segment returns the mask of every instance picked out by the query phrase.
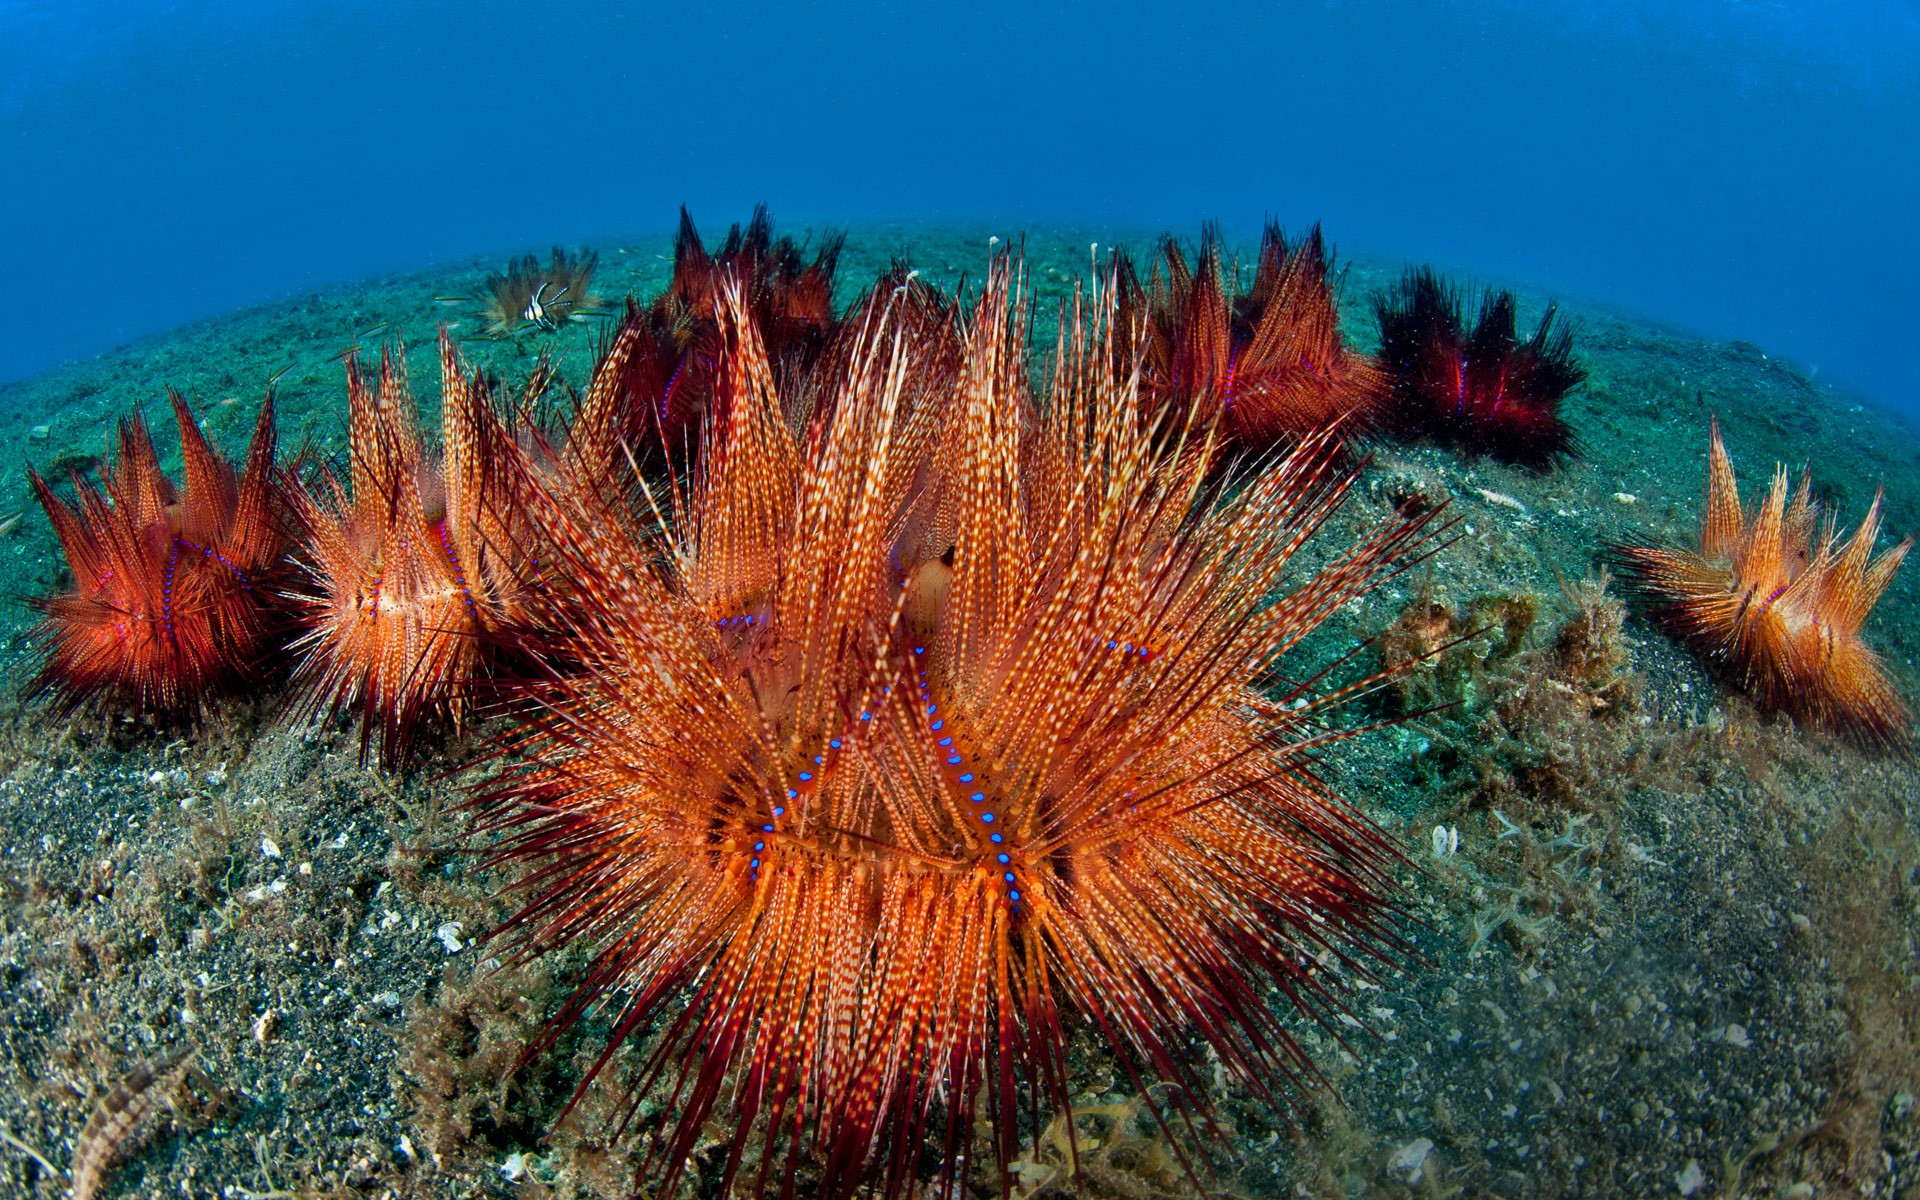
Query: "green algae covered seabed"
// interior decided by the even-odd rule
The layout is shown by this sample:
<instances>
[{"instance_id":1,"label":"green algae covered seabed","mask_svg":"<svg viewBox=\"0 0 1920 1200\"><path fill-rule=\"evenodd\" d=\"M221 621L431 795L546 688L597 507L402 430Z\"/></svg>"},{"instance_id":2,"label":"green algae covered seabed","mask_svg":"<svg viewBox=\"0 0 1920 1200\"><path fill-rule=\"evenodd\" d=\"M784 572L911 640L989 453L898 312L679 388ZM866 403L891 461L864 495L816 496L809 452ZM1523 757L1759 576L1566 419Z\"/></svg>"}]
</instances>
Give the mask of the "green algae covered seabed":
<instances>
[{"instance_id":1,"label":"green algae covered seabed","mask_svg":"<svg viewBox=\"0 0 1920 1200\"><path fill-rule=\"evenodd\" d=\"M1351 1023L1296 1030L1326 1080L1276 1111L1221 1085L1208 1191L1243 1196L1913 1196L1920 1181L1920 782L1912 762L1859 750L1755 712L1637 614L1624 626L1624 672L1601 688L1570 687L1548 665L1576 603L1563 591L1595 570L1608 539L1691 536L1704 482L1708 416L1716 413L1748 492L1780 462L1810 465L1821 495L1849 528L1884 482L1890 532L1920 529L1920 432L1742 343L1703 342L1632 317L1574 308L1591 383L1569 403L1583 460L1544 475L1423 446L1383 446L1323 543L1333 545L1412 495L1450 502L1458 538L1429 564L1347 611L1303 653L1324 658L1432 612L1498 626L1348 719L1357 724L1437 701L1452 706L1337 746L1328 767L1339 788L1405 843L1414 956L1351 994ZM619 1098L601 1090L545 1137L595 1044L593 1029L519 1071L519 1049L568 990L580 953L500 970L477 938L503 915L499 886L460 845L463 744L443 745L403 777L361 767L355 730L288 726L270 700L229 705L195 737L163 735L97 716L62 722L26 696L31 612L15 603L0 618L0 1001L0 1195L55 1197L67 1189L36 1156L64 1168L99 1102L137 1071L195 1053L102 1196L628 1196L636 1140L606 1141ZM0 439L43 470L102 454L111 422L137 402L158 418L168 385L190 394L215 439L237 450L267 380L280 372L282 445L344 451L343 349L402 335L417 392L434 408L436 324L466 316L433 297L475 290L493 261L322 292L190 327L0 390ZM1060 1137L1040 1137L1018 1172L1022 1193L1146 1198L1192 1192L1096 1040L1076 1038L1082 1172L1069 1175ZM841 273L857 287L902 254L945 287L985 264L990 229L856 228ZM0 514L27 513L0 543L7 589L23 599L55 586L63 564L19 464L0 479ZM1909 696L1920 695L1920 568L1898 577L1867 629ZM515 379L549 341L574 382L592 366L592 333L578 328L467 347L470 357ZM657 290L671 265L664 236L601 245L600 293ZM1083 273L1097 230L1029 234L1028 261L1043 302ZM1365 297L1399 267L1360 261L1347 277L1349 335L1371 340ZM1522 292L1526 322L1546 298Z\"/></svg>"}]
</instances>

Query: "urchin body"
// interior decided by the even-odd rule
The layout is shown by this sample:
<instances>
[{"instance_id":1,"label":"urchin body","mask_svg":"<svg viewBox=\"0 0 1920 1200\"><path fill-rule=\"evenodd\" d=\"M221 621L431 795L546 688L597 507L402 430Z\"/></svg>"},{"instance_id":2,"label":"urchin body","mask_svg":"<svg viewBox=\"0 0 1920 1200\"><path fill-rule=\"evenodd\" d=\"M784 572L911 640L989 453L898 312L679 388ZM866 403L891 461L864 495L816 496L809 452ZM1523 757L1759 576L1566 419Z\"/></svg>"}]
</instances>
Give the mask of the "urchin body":
<instances>
[{"instance_id":1,"label":"urchin body","mask_svg":"<svg viewBox=\"0 0 1920 1200\"><path fill-rule=\"evenodd\" d=\"M1149 433L1134 383L1115 374L1113 309L1074 317L1046 404L1030 395L1022 280L1003 260L959 333L964 361L943 391L914 387L915 360L882 301L814 423L796 434L741 293L723 287L720 421L687 482L647 488L649 520L609 520L604 495L554 477L528 483L570 599L549 616L574 670L542 687L523 766L482 797L509 858L530 863L529 904L509 927L527 952L585 937L600 950L580 994L556 1019L551 1036L617 993L622 1003L608 1055L640 1029L661 1031L638 1093L661 1095L668 1109L649 1172L676 1172L716 1117L735 1130L727 1177L752 1168L762 1187L812 1161L823 1194L844 1195L875 1176L892 1195L912 1185L930 1136L950 1172L970 1150L972 1118L989 1120L998 1162L1014 1162L1024 1095L1064 1111L1070 1095L1064 1033L1071 1012L1105 1032L1137 1079L1175 1081L1174 1107L1203 1110L1205 1090L1179 1044L1196 1029L1230 1070L1258 1088L1306 1066L1266 999L1274 987L1315 1009L1323 986L1299 965L1325 949L1362 959L1384 944L1392 854L1381 835L1323 788L1308 762L1318 708L1280 702L1260 686L1275 657L1399 564L1422 537L1419 519L1394 519L1297 589L1279 594L1285 563L1336 508L1351 480L1322 436L1258 477L1221 482L1207 424L1167 440Z\"/></svg>"},{"instance_id":2,"label":"urchin body","mask_svg":"<svg viewBox=\"0 0 1920 1200\"><path fill-rule=\"evenodd\" d=\"M66 502L38 472L29 472L32 487L51 520L73 575L73 587L35 602L43 615L35 636L50 647L36 686L72 705L97 698L124 709L171 717L192 716L204 700L275 673L289 621L280 593L288 545L281 487L276 473L272 396L263 404L241 472L209 446L181 395L171 395L187 476L178 489L163 473L143 417L121 421L117 454L102 487L74 474L75 501Z\"/></svg>"},{"instance_id":3,"label":"urchin body","mask_svg":"<svg viewBox=\"0 0 1920 1200\"><path fill-rule=\"evenodd\" d=\"M1791 496L1785 468L1777 468L1766 496L1750 512L1742 508L1731 461L1715 421L1711 429L1708 488L1697 550L1641 543L1620 548L1625 565L1671 631L1700 650L1769 711L1785 711L1810 724L1881 746L1905 743L1912 715L1876 654L1861 636L1862 626L1913 544L1911 537L1875 556L1881 501L1878 495L1852 536L1841 540L1831 519L1820 520L1808 477Z\"/></svg>"}]
</instances>

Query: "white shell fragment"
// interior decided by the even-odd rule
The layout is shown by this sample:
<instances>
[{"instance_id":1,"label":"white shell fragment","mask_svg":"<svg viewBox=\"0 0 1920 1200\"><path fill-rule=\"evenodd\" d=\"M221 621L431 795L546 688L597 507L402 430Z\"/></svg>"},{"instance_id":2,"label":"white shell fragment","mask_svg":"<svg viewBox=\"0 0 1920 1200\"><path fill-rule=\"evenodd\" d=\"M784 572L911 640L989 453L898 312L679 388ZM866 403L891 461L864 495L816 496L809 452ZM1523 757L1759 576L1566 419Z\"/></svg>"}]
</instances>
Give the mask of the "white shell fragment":
<instances>
[{"instance_id":1,"label":"white shell fragment","mask_svg":"<svg viewBox=\"0 0 1920 1200\"><path fill-rule=\"evenodd\" d=\"M1386 1164L1388 1173L1410 1185L1419 1183L1424 1175L1424 1164L1434 1148L1434 1144L1430 1138L1420 1137L1401 1146L1391 1155Z\"/></svg>"}]
</instances>

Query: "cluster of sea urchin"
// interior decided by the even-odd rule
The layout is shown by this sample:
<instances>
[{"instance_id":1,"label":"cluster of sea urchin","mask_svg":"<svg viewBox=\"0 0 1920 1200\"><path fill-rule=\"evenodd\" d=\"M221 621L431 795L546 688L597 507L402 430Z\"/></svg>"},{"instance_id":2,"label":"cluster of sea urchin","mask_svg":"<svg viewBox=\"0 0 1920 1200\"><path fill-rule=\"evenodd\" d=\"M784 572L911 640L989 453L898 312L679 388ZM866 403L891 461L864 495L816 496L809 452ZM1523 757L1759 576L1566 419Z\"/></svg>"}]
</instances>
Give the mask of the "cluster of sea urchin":
<instances>
[{"instance_id":1,"label":"cluster of sea urchin","mask_svg":"<svg viewBox=\"0 0 1920 1200\"><path fill-rule=\"evenodd\" d=\"M1386 421L1402 437L1424 437L1520 465L1545 468L1575 453L1572 432L1559 410L1562 399L1585 379L1585 369L1573 358L1572 331L1549 305L1530 339L1522 343L1516 334L1516 298L1510 290L1491 289L1482 297L1478 318L1469 330L1464 317L1465 296L1425 268L1408 271L1397 289L1376 298L1381 344L1379 354L1392 386Z\"/></svg>"},{"instance_id":2,"label":"cluster of sea urchin","mask_svg":"<svg viewBox=\"0 0 1920 1200\"><path fill-rule=\"evenodd\" d=\"M1841 541L1830 518L1821 522L1807 475L1791 498L1786 469L1778 466L1766 497L1750 511L1743 511L1731 462L1716 421L1711 426L1708 485L1697 550L1645 544L1618 548L1629 574L1656 605L1669 630L1696 647L1769 710L1787 712L1813 725L1886 746L1904 742L1912 717L1873 650L1860 639L1860 629L1914 543L1911 536L1877 556L1872 552L1880 527L1880 494L1850 538Z\"/></svg>"},{"instance_id":3,"label":"cluster of sea urchin","mask_svg":"<svg viewBox=\"0 0 1920 1200\"><path fill-rule=\"evenodd\" d=\"M125 424L105 495L78 478L76 505L33 477L74 567L75 589L42 602L50 651L41 686L163 711L188 709L205 688L259 677L296 625L309 704L360 709L364 739L397 763L430 714L462 721L489 672L508 678L495 696L523 722L509 765L476 798L527 898L504 930L526 956L571 943L596 951L583 983L531 1055L602 1005L618 1015L584 1092L631 1038L652 1035L651 1060L629 1084L656 1127L641 1183L668 1191L716 1120L732 1130L721 1193L747 1174L839 1198L871 1184L898 1197L937 1163L945 1196L986 1129L1003 1194L1038 1106L1069 1109L1068 1032L1077 1020L1105 1035L1138 1088L1193 1118L1208 1108L1194 1043L1256 1093L1308 1067L1270 996L1323 1016L1337 1000L1316 961L1364 965L1391 945L1392 847L1314 775L1326 712L1377 680L1322 694L1276 682L1275 663L1335 611L1414 559L1434 513L1404 508L1286 591L1281 577L1352 486L1339 439L1371 427L1383 379L1341 340L1319 233L1292 245L1270 228L1250 291L1237 296L1212 233L1194 271L1171 245L1145 288L1123 262L1064 314L1046 389L1036 390L1023 268L1001 255L970 309L896 269L839 318L831 305L837 238L808 261L759 214L710 256L684 216L673 285L615 332L568 420L544 422L545 358L518 404L504 405L441 335L442 447L425 445L399 355L348 365L349 474L301 483L275 473L270 397L240 476L209 450L177 396L188 483L176 496L138 419ZM1744 516L1717 432L1700 554L1638 546L1625 553L1674 623L1776 707L1888 742L1907 715L1856 631L1911 543L1874 559L1878 505L1843 546L1779 477L1766 504ZM1400 423L1543 466L1567 449L1556 402L1581 376L1552 313L1519 345L1510 295L1490 296L1469 335L1455 293L1420 271L1380 313ZM1286 444L1252 473L1236 447Z\"/></svg>"},{"instance_id":4,"label":"cluster of sea urchin","mask_svg":"<svg viewBox=\"0 0 1920 1200\"><path fill-rule=\"evenodd\" d=\"M624 395L631 442L644 448L663 444L676 452L697 441L701 423L718 415L713 402L721 336L715 299L720 283L728 280L738 287L761 332L769 367L786 396L797 399L803 392L799 382L809 374L839 325L833 293L844 235L828 233L811 253L788 236L775 237L769 212L762 205L745 227L733 225L717 251L708 251L685 207L675 240L673 273L666 288L646 306L629 299L624 327L639 339L625 360L617 382Z\"/></svg>"},{"instance_id":5,"label":"cluster of sea urchin","mask_svg":"<svg viewBox=\"0 0 1920 1200\"><path fill-rule=\"evenodd\" d=\"M1301 966L1323 951L1359 958L1381 946L1393 854L1383 836L1319 784L1308 761L1324 703L1268 691L1273 663L1333 611L1399 567L1423 538L1424 517L1395 517L1281 598L1273 598L1295 550L1333 514L1352 481L1329 436L1312 436L1265 474L1212 478L1212 428L1193 422L1188 446L1157 447L1134 377L1116 374L1112 299L1070 322L1045 400L1030 389L1023 275L1001 257L962 327L960 370L935 388L916 387L907 287L872 304L830 402L797 431L741 288L720 286L717 422L684 487L669 481L636 511L549 473L524 478L567 598L545 614L573 668L534 689L514 767L482 797L507 859L529 862L530 903L508 923L525 953L584 940L600 950L548 1039L603 1002L620 1006L610 1044L583 1089L631 1035L661 1031L633 1099L665 1108L646 1179L666 1190L714 1119L733 1130L722 1195L742 1169L790 1183L804 1161L821 1195L845 1195L878 1172L889 1196L907 1190L930 1138L950 1178L984 1117L1006 1188L1028 1102L1067 1111L1069 1012L1104 1030L1137 1080L1167 1079L1175 1108L1204 1110L1208 1089L1183 1041L1194 1030L1230 1072L1256 1089L1305 1064L1267 998L1277 988L1313 1009L1325 985Z\"/></svg>"},{"instance_id":6,"label":"cluster of sea urchin","mask_svg":"<svg viewBox=\"0 0 1920 1200\"><path fill-rule=\"evenodd\" d=\"M539 401L555 378L544 353L518 401L504 404L493 384L464 364L445 330L440 341L441 435L437 450L422 434L399 348L383 348L376 368L347 355L349 464L338 472L321 467L305 479L275 469L271 402L263 409L244 478L238 480L209 448L177 396L188 480L177 501L141 421L127 422L105 495L79 475L72 505L36 474L35 489L58 531L76 579L75 589L43 600L39 639L51 647L39 683L73 705L92 697L165 717L194 716L206 699L294 663L301 708L356 710L364 739L392 767L404 761L422 729L435 719L463 725L488 675L518 661L537 636L521 599L540 583L540 531L526 526L507 458L573 478L607 479L639 447L693 443L714 415L712 376L719 351L712 296L721 280L739 280L757 322L772 330L781 381L836 378L851 344L834 313L831 288L840 239L830 236L809 262L791 239L774 239L764 208L709 255L684 212L673 283L651 306L630 305L630 317L603 348L591 387L560 428L545 427ZM550 271L528 256L489 285L495 297L524 292L554 313L580 313L560 296L584 301L594 259L556 252ZM943 305L923 286L912 287L919 331L953 361ZM819 389L796 384L787 393L803 397Z\"/></svg>"}]
</instances>

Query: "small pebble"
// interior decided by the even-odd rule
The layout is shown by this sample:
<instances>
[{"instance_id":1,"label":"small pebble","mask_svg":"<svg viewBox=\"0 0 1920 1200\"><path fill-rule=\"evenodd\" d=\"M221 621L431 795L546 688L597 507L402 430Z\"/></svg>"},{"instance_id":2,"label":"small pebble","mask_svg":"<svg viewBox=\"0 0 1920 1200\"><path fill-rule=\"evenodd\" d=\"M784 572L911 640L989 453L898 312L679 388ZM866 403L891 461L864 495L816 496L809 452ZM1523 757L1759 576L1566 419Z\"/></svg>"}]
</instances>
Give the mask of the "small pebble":
<instances>
[{"instance_id":1,"label":"small pebble","mask_svg":"<svg viewBox=\"0 0 1920 1200\"><path fill-rule=\"evenodd\" d=\"M449 921L443 923L436 928L435 935L441 942L449 954L458 953L464 948L464 944L459 936L463 929L461 922Z\"/></svg>"},{"instance_id":2,"label":"small pebble","mask_svg":"<svg viewBox=\"0 0 1920 1200\"><path fill-rule=\"evenodd\" d=\"M263 837L260 843L261 853L268 858L277 859L281 857L281 852L279 847L271 838Z\"/></svg>"}]
</instances>

